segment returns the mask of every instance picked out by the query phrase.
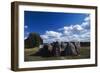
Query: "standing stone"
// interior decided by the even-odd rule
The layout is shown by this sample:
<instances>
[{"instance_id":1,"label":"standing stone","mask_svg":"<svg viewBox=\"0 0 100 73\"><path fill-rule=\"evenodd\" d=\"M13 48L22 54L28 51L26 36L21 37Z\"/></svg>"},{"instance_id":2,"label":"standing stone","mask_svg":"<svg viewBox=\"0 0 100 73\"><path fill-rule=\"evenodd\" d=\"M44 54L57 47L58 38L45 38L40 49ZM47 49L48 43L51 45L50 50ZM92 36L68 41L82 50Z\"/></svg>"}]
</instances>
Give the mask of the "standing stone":
<instances>
[{"instance_id":1,"label":"standing stone","mask_svg":"<svg viewBox=\"0 0 100 73\"><path fill-rule=\"evenodd\" d=\"M36 56L46 57L50 57L51 55L51 53L48 48L48 45L44 45L43 48L40 48L39 51L38 51L34 54L31 55Z\"/></svg>"},{"instance_id":2,"label":"standing stone","mask_svg":"<svg viewBox=\"0 0 100 73\"><path fill-rule=\"evenodd\" d=\"M63 42L61 42L61 49L64 50L66 48L67 44Z\"/></svg>"},{"instance_id":3,"label":"standing stone","mask_svg":"<svg viewBox=\"0 0 100 73\"><path fill-rule=\"evenodd\" d=\"M53 44L52 55L55 56L60 56L60 46L58 42L56 42Z\"/></svg>"},{"instance_id":4,"label":"standing stone","mask_svg":"<svg viewBox=\"0 0 100 73\"><path fill-rule=\"evenodd\" d=\"M69 43L68 41L67 46L64 51L66 56L68 55L72 56L70 55L77 55L77 54L74 44L70 42Z\"/></svg>"},{"instance_id":5,"label":"standing stone","mask_svg":"<svg viewBox=\"0 0 100 73\"><path fill-rule=\"evenodd\" d=\"M80 42L74 42L75 48L78 56L80 53Z\"/></svg>"}]
</instances>

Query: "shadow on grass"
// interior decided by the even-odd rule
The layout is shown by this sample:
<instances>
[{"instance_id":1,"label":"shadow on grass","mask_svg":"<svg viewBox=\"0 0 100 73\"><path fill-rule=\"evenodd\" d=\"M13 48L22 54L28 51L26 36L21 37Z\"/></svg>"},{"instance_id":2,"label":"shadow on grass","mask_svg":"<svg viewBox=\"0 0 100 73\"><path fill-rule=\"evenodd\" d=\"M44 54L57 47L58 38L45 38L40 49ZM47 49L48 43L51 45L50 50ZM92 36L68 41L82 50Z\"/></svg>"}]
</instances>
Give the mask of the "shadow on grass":
<instances>
[{"instance_id":1,"label":"shadow on grass","mask_svg":"<svg viewBox=\"0 0 100 73\"><path fill-rule=\"evenodd\" d=\"M80 50L80 55L76 56L66 56L52 57L48 57L38 56L40 55L36 56L32 54L34 54L40 49L36 50L38 48L33 49L35 48L29 50L25 49L24 61L38 61L51 60L61 60L74 59L85 59L90 58L90 48L88 47L82 47Z\"/></svg>"}]
</instances>

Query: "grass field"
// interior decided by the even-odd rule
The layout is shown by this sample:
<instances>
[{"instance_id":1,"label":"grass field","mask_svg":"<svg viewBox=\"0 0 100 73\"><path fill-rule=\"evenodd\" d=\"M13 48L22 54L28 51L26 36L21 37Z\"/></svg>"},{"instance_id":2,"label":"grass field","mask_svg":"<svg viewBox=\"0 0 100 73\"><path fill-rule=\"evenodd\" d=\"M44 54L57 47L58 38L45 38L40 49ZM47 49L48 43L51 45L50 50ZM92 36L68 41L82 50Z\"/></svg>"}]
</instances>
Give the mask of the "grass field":
<instances>
[{"instance_id":1,"label":"grass field","mask_svg":"<svg viewBox=\"0 0 100 73\"><path fill-rule=\"evenodd\" d=\"M36 46L36 48L26 49L24 51L24 61L37 61L50 60L61 60L74 59L85 59L90 58L90 48L88 47L81 47L80 51L80 55L78 56L67 56L53 57L48 57L34 56L30 55L35 53L39 50Z\"/></svg>"}]
</instances>

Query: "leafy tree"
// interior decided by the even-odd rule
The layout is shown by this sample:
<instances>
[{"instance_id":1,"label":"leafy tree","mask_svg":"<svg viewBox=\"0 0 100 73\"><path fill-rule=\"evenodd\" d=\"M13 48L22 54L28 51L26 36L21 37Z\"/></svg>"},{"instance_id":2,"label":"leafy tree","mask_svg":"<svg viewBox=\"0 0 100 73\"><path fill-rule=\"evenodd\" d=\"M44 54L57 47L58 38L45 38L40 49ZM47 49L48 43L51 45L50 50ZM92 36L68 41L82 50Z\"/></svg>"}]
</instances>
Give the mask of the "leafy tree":
<instances>
[{"instance_id":1,"label":"leafy tree","mask_svg":"<svg viewBox=\"0 0 100 73\"><path fill-rule=\"evenodd\" d=\"M39 34L35 33L30 33L28 37L25 41L25 48L29 48L38 47L39 45L43 43L43 41Z\"/></svg>"}]
</instances>

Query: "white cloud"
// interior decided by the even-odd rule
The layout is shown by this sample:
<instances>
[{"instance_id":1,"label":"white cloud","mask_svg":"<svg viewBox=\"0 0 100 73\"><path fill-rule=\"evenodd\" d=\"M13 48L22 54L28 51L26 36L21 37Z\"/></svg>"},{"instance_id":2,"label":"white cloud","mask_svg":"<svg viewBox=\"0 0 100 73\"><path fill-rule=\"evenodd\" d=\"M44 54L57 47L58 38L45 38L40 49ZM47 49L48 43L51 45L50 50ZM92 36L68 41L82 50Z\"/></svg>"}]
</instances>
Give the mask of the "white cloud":
<instances>
[{"instance_id":1,"label":"white cloud","mask_svg":"<svg viewBox=\"0 0 100 73\"><path fill-rule=\"evenodd\" d=\"M52 37L57 38L61 36L62 34L60 32L50 31L46 31L46 35L48 35L48 37Z\"/></svg>"},{"instance_id":2,"label":"white cloud","mask_svg":"<svg viewBox=\"0 0 100 73\"><path fill-rule=\"evenodd\" d=\"M65 26L62 28L57 29L60 31L56 32L58 31L46 31L44 35L41 35L41 37L42 37L44 42L52 42L57 40L62 41L84 41L82 42L90 41L90 21L89 23L90 18L88 17L87 16L81 24L74 24L67 26Z\"/></svg>"},{"instance_id":3,"label":"white cloud","mask_svg":"<svg viewBox=\"0 0 100 73\"><path fill-rule=\"evenodd\" d=\"M42 37L44 42L52 42L58 40L61 36L62 34L60 32L50 31L46 31L44 35L41 35L41 37Z\"/></svg>"},{"instance_id":4,"label":"white cloud","mask_svg":"<svg viewBox=\"0 0 100 73\"><path fill-rule=\"evenodd\" d=\"M90 28L90 17L89 16L85 18L84 21L81 25L82 27L87 29Z\"/></svg>"},{"instance_id":5,"label":"white cloud","mask_svg":"<svg viewBox=\"0 0 100 73\"><path fill-rule=\"evenodd\" d=\"M26 32L26 35L29 35L29 32Z\"/></svg>"},{"instance_id":6,"label":"white cloud","mask_svg":"<svg viewBox=\"0 0 100 73\"><path fill-rule=\"evenodd\" d=\"M89 22L83 22L81 26L84 27L89 26Z\"/></svg>"},{"instance_id":7,"label":"white cloud","mask_svg":"<svg viewBox=\"0 0 100 73\"><path fill-rule=\"evenodd\" d=\"M28 39L27 38L29 34L30 33L26 31L28 27L26 24L24 27L25 32L24 33L24 37L25 35L24 39Z\"/></svg>"},{"instance_id":8,"label":"white cloud","mask_svg":"<svg viewBox=\"0 0 100 73\"><path fill-rule=\"evenodd\" d=\"M24 37L24 39L27 39L27 37Z\"/></svg>"},{"instance_id":9,"label":"white cloud","mask_svg":"<svg viewBox=\"0 0 100 73\"><path fill-rule=\"evenodd\" d=\"M30 33L26 31L24 35L25 36L24 39L28 39L27 38L29 34Z\"/></svg>"},{"instance_id":10,"label":"white cloud","mask_svg":"<svg viewBox=\"0 0 100 73\"><path fill-rule=\"evenodd\" d=\"M73 25L69 25L71 26L65 26L62 28L57 29L60 31L65 30L72 30L73 29Z\"/></svg>"},{"instance_id":11,"label":"white cloud","mask_svg":"<svg viewBox=\"0 0 100 73\"><path fill-rule=\"evenodd\" d=\"M82 26L77 24L78 25L73 26L73 29L80 31L84 29L83 28Z\"/></svg>"},{"instance_id":12,"label":"white cloud","mask_svg":"<svg viewBox=\"0 0 100 73\"><path fill-rule=\"evenodd\" d=\"M40 36L44 39L48 39L48 36L46 35L42 35Z\"/></svg>"},{"instance_id":13,"label":"white cloud","mask_svg":"<svg viewBox=\"0 0 100 73\"><path fill-rule=\"evenodd\" d=\"M23 27L26 29L29 27L26 25Z\"/></svg>"},{"instance_id":14,"label":"white cloud","mask_svg":"<svg viewBox=\"0 0 100 73\"><path fill-rule=\"evenodd\" d=\"M85 21L89 21L90 19L90 17L88 16L83 20Z\"/></svg>"}]
</instances>

